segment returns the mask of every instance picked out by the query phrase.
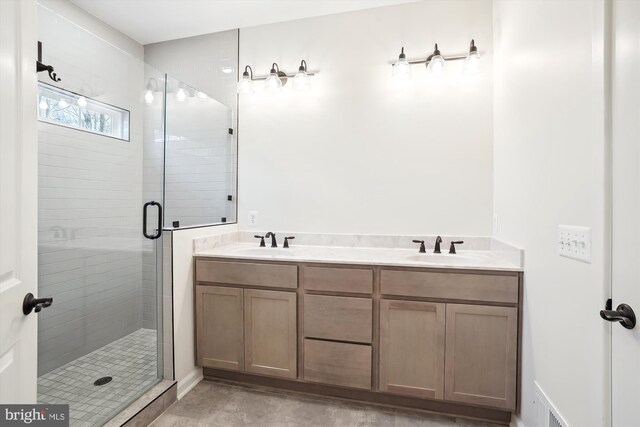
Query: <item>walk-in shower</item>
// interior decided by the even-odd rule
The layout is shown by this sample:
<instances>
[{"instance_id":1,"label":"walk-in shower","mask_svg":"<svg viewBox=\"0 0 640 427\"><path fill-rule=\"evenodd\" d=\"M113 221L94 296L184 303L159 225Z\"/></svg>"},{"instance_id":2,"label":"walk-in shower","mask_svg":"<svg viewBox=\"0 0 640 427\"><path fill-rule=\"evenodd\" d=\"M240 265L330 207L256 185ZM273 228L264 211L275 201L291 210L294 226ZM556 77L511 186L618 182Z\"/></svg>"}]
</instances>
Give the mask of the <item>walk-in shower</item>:
<instances>
[{"instance_id":1,"label":"walk-in shower","mask_svg":"<svg viewBox=\"0 0 640 427\"><path fill-rule=\"evenodd\" d=\"M171 309L171 293L162 282L162 229L235 221L235 183L236 147L231 109L198 90L154 68L41 5L38 9L39 38L43 47L43 60L54 66L60 81L53 82L46 73L39 73L38 99L33 102L38 111L39 167L39 297L53 297L53 304L38 313L38 399L40 403L70 404L71 426L100 426L163 378L171 380L172 370L162 356L171 348L171 334L163 330L163 318Z\"/></svg>"}]
</instances>

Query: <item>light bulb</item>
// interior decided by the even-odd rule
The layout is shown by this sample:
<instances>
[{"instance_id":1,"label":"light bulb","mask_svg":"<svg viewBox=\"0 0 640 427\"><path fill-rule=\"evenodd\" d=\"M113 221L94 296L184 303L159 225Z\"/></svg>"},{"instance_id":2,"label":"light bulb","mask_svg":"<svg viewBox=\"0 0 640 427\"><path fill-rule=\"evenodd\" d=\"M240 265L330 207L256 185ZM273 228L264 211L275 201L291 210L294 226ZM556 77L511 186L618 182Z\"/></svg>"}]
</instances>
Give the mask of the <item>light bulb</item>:
<instances>
[{"instance_id":1,"label":"light bulb","mask_svg":"<svg viewBox=\"0 0 640 427\"><path fill-rule=\"evenodd\" d=\"M250 66L246 66L242 76L238 83L238 93L243 94L254 94L254 84L252 78L252 71ZM249 70L251 70L251 75L249 71Z\"/></svg>"},{"instance_id":2,"label":"light bulb","mask_svg":"<svg viewBox=\"0 0 640 427\"><path fill-rule=\"evenodd\" d=\"M266 91L274 93L276 92L280 92L282 89L282 82L278 75L274 72L269 75L265 81L265 87Z\"/></svg>"},{"instance_id":3,"label":"light bulb","mask_svg":"<svg viewBox=\"0 0 640 427\"><path fill-rule=\"evenodd\" d=\"M87 105L87 101L85 97L84 96L80 96L77 100L77 105L81 107L85 107Z\"/></svg>"},{"instance_id":4,"label":"light bulb","mask_svg":"<svg viewBox=\"0 0 640 427\"><path fill-rule=\"evenodd\" d=\"M42 110L47 110L49 107L45 99L43 98L42 98L39 103L39 108Z\"/></svg>"},{"instance_id":5,"label":"light bulb","mask_svg":"<svg viewBox=\"0 0 640 427\"><path fill-rule=\"evenodd\" d=\"M147 89L144 93L144 100L147 105L149 105L153 103L154 99L154 95L152 90L151 89Z\"/></svg>"},{"instance_id":6,"label":"light bulb","mask_svg":"<svg viewBox=\"0 0 640 427\"><path fill-rule=\"evenodd\" d=\"M183 88L179 88L176 93L176 98L178 102L182 102L186 99L187 95L185 89Z\"/></svg>"},{"instance_id":7,"label":"light bulb","mask_svg":"<svg viewBox=\"0 0 640 427\"><path fill-rule=\"evenodd\" d=\"M233 72L233 68L228 66L226 66L221 68L221 71L226 74L231 74Z\"/></svg>"},{"instance_id":8,"label":"light bulb","mask_svg":"<svg viewBox=\"0 0 640 427\"><path fill-rule=\"evenodd\" d=\"M273 93L282 91L282 81L279 75L280 71L277 63L273 63L270 71L270 75L266 78L265 83L265 91Z\"/></svg>"},{"instance_id":9,"label":"light bulb","mask_svg":"<svg viewBox=\"0 0 640 427\"><path fill-rule=\"evenodd\" d=\"M407 60L404 51L403 47L399 56L397 62L393 64L392 73L392 77L396 80L409 80L411 77L411 66Z\"/></svg>"},{"instance_id":10,"label":"light bulb","mask_svg":"<svg viewBox=\"0 0 640 427\"><path fill-rule=\"evenodd\" d=\"M69 105L65 98L61 98L58 102L58 107L61 108L67 108Z\"/></svg>"},{"instance_id":11,"label":"light bulb","mask_svg":"<svg viewBox=\"0 0 640 427\"><path fill-rule=\"evenodd\" d=\"M464 61L463 66L463 75L472 75L482 73L483 71L482 63L480 59L480 56L475 45L474 40L472 40L470 45L470 49L468 54Z\"/></svg>"},{"instance_id":12,"label":"light bulb","mask_svg":"<svg viewBox=\"0 0 640 427\"><path fill-rule=\"evenodd\" d=\"M445 60L441 55L437 44L435 44L435 48L431 58L427 66L427 70L432 76L437 77L444 75Z\"/></svg>"},{"instance_id":13,"label":"light bulb","mask_svg":"<svg viewBox=\"0 0 640 427\"><path fill-rule=\"evenodd\" d=\"M201 99L206 99L208 96L204 93L200 91L199 90L196 94L197 97Z\"/></svg>"},{"instance_id":14,"label":"light bulb","mask_svg":"<svg viewBox=\"0 0 640 427\"><path fill-rule=\"evenodd\" d=\"M307 73L306 66L306 62L307 61L303 60L300 66L298 71L294 77L293 81L293 85L296 90L303 91L309 91L311 88L311 84L310 77Z\"/></svg>"}]
</instances>

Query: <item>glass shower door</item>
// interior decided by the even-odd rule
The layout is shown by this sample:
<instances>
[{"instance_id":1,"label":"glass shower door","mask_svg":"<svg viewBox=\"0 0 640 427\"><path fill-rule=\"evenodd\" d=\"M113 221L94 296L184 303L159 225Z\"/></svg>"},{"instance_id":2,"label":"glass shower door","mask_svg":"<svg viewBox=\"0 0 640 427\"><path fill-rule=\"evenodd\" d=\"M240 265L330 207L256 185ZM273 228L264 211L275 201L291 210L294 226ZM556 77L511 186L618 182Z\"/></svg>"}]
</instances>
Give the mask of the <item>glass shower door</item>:
<instances>
[{"instance_id":1,"label":"glass shower door","mask_svg":"<svg viewBox=\"0 0 640 427\"><path fill-rule=\"evenodd\" d=\"M164 137L164 74L70 22L39 4L39 38L43 45L44 60L55 67L61 81L53 83L45 73L38 76L46 89L33 104L39 111L38 135L39 155L39 251L38 297L53 297L53 304L38 314L38 402L54 404L70 404L71 426L100 426L159 381L162 364L160 348L162 343L160 291L161 279L161 225L159 208L163 201Z\"/></svg>"}]
</instances>

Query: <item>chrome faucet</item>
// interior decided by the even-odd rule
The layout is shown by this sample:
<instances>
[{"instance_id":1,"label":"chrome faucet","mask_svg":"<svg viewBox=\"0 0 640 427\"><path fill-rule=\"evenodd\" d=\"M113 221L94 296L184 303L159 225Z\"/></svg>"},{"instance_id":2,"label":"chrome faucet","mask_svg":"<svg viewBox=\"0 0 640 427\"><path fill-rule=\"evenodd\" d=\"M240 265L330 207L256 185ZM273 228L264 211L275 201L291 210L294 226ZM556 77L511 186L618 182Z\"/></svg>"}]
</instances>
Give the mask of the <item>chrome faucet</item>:
<instances>
[{"instance_id":1,"label":"chrome faucet","mask_svg":"<svg viewBox=\"0 0 640 427\"><path fill-rule=\"evenodd\" d=\"M271 237L271 247L274 248L278 247L276 239L276 235L272 232L269 232L263 237L267 238Z\"/></svg>"}]
</instances>

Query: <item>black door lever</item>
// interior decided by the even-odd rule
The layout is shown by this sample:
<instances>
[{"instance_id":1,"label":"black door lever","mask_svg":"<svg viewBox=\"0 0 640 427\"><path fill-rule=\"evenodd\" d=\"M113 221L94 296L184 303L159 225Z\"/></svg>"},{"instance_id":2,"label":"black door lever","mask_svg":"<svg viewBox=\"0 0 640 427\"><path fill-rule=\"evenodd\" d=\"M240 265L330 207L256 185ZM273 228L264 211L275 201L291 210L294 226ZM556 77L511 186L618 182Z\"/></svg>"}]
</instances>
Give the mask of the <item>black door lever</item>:
<instances>
[{"instance_id":1,"label":"black door lever","mask_svg":"<svg viewBox=\"0 0 640 427\"><path fill-rule=\"evenodd\" d=\"M44 308L51 306L53 302L53 297L43 298L37 298L31 293L27 293L23 301L23 314L27 315L34 311L37 313L41 311Z\"/></svg>"},{"instance_id":2,"label":"black door lever","mask_svg":"<svg viewBox=\"0 0 640 427\"><path fill-rule=\"evenodd\" d=\"M628 305L623 303L619 305L616 310L605 309L600 311L600 315L602 319L611 322L618 322L627 329L633 329L636 324L636 319L635 314L632 308Z\"/></svg>"}]
</instances>

